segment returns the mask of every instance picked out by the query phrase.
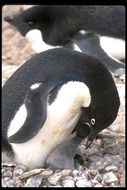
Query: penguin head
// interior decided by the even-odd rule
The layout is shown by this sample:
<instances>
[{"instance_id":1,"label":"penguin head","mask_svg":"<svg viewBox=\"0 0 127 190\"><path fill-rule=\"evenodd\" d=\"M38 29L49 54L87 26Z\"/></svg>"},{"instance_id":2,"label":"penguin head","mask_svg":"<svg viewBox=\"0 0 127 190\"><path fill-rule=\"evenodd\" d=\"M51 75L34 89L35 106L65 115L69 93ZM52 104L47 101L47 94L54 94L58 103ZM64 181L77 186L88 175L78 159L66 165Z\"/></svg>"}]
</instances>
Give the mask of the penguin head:
<instances>
[{"instance_id":1,"label":"penguin head","mask_svg":"<svg viewBox=\"0 0 127 190\"><path fill-rule=\"evenodd\" d=\"M55 27L54 22L57 16L58 15L55 15L56 10L52 11L53 7L52 9L50 6L43 5L41 6L34 6L23 11L14 15L4 17L4 20L15 27L18 31L23 36L29 41L32 46L33 49L38 53L48 49L52 49L54 45L54 43L53 45L55 39L56 38L52 37L51 27L53 28ZM55 34L56 36L56 32L55 30Z\"/></svg>"},{"instance_id":2,"label":"penguin head","mask_svg":"<svg viewBox=\"0 0 127 190\"><path fill-rule=\"evenodd\" d=\"M78 136L82 137L86 137L87 136L86 148L88 148L96 137L99 132L108 127L113 123L117 116L118 111L120 104L120 102L118 94L115 85L114 88L106 90L97 97L98 96L92 96L91 103L89 107L85 108L84 107L82 108L83 112L81 119L80 117L80 122L84 124L84 128L80 128L79 126L79 130L77 129ZM86 131L85 129L86 127ZM84 129L84 133L83 131Z\"/></svg>"},{"instance_id":3,"label":"penguin head","mask_svg":"<svg viewBox=\"0 0 127 190\"><path fill-rule=\"evenodd\" d=\"M4 20L10 24L17 28L17 29L21 34L21 35L25 36L30 30L36 29L41 30L45 27L45 23L49 23L52 18L50 16L47 10L46 6L39 6L37 5L20 12L13 15L4 17Z\"/></svg>"}]
</instances>

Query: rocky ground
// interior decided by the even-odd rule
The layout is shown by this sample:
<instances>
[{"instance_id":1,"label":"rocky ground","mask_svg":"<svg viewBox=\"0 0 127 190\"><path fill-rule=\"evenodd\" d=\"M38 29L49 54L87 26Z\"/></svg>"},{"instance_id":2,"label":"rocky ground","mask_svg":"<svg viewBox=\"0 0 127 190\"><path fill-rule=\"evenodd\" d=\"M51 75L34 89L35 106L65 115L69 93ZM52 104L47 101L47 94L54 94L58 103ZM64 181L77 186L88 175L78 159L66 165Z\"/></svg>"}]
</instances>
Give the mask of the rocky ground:
<instances>
[{"instance_id":1,"label":"rocky ground","mask_svg":"<svg viewBox=\"0 0 127 190\"><path fill-rule=\"evenodd\" d=\"M79 149L82 154L83 158L82 163L79 158L75 160L75 168L73 171L69 170L57 170L53 171L48 168L43 168L31 170L21 165L17 165L13 163L2 163L2 187L124 187L125 185L125 83L116 79L116 83L120 97L121 105L118 114L117 118L114 122L109 128L102 131L98 136L96 140L91 147L85 150L85 139L80 145ZM7 22L2 21L2 86L6 81L17 68L21 65L30 57L35 53L31 48L31 46L26 39L21 36L13 27L6 23ZM12 5L10 6L4 6L2 10L2 16L6 16L11 14L19 10L25 9L31 5Z\"/></svg>"}]
</instances>

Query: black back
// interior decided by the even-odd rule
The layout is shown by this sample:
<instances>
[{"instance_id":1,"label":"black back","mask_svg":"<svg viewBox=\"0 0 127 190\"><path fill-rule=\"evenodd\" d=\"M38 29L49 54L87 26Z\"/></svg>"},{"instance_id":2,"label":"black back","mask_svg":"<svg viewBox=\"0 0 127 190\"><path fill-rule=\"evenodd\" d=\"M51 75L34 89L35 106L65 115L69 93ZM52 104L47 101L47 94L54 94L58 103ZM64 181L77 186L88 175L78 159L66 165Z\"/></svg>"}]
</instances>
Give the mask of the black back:
<instances>
[{"instance_id":1,"label":"black back","mask_svg":"<svg viewBox=\"0 0 127 190\"><path fill-rule=\"evenodd\" d=\"M47 43L53 45L63 45L69 42L72 37L80 30L84 30L90 32L97 33L101 35L104 35L119 38L125 39L125 6L107 6L77 5L72 6L68 5L43 5L39 6L35 6L24 11L20 13L10 17L5 17L4 20L15 26L23 36L30 30L33 29L38 29L42 31L43 36L43 40Z\"/></svg>"}]
</instances>

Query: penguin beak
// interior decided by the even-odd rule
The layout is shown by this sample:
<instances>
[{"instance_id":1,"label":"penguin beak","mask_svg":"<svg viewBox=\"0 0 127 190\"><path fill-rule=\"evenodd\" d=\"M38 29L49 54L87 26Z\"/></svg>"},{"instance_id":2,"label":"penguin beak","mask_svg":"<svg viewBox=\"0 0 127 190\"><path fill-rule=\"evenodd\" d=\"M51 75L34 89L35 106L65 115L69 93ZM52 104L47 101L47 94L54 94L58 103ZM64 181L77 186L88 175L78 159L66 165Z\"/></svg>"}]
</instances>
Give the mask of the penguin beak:
<instances>
[{"instance_id":1,"label":"penguin beak","mask_svg":"<svg viewBox=\"0 0 127 190\"><path fill-rule=\"evenodd\" d=\"M13 14L12 16L8 16L4 17L4 21L9 22L7 23L12 23L12 22L14 18Z\"/></svg>"},{"instance_id":2,"label":"penguin beak","mask_svg":"<svg viewBox=\"0 0 127 190\"><path fill-rule=\"evenodd\" d=\"M88 149L92 143L93 142L93 138L91 141L88 136L85 149Z\"/></svg>"},{"instance_id":3,"label":"penguin beak","mask_svg":"<svg viewBox=\"0 0 127 190\"><path fill-rule=\"evenodd\" d=\"M88 135L86 144L86 148L84 149L88 149L92 143L93 142L93 138L92 140L90 140ZM89 123L84 123L89 127L90 131L89 134L91 133L92 129L92 125Z\"/></svg>"}]
</instances>

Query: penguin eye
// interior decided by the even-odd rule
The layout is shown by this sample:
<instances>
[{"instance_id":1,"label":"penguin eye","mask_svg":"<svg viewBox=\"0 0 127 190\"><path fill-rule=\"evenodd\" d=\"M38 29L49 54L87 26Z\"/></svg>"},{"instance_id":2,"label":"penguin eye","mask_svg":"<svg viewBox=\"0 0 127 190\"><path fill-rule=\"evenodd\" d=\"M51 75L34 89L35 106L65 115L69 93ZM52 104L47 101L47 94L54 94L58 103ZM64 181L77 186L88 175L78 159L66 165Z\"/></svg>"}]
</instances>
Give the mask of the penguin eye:
<instances>
[{"instance_id":1,"label":"penguin eye","mask_svg":"<svg viewBox=\"0 0 127 190\"><path fill-rule=\"evenodd\" d=\"M93 117L91 120L91 124L94 125L95 125L95 119Z\"/></svg>"}]
</instances>

